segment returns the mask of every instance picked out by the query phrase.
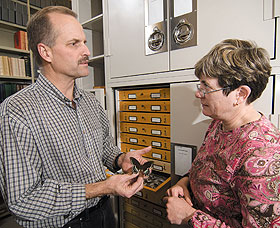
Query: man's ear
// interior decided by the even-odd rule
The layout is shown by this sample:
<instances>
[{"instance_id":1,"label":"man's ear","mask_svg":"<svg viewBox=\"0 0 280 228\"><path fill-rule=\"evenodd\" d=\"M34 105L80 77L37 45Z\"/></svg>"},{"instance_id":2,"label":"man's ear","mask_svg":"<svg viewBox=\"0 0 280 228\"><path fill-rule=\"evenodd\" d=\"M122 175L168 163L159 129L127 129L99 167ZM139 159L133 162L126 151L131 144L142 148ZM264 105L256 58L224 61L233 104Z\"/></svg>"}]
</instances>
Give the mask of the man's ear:
<instances>
[{"instance_id":1,"label":"man's ear","mask_svg":"<svg viewBox=\"0 0 280 228\"><path fill-rule=\"evenodd\" d=\"M249 86L243 85L239 87L237 93L237 104L245 103L246 102L248 98L251 93L251 90Z\"/></svg>"},{"instance_id":2,"label":"man's ear","mask_svg":"<svg viewBox=\"0 0 280 228\"><path fill-rule=\"evenodd\" d=\"M45 61L50 63L52 60L52 52L50 48L46 45L42 43L40 43L37 45L37 49L42 59L45 60Z\"/></svg>"}]
</instances>

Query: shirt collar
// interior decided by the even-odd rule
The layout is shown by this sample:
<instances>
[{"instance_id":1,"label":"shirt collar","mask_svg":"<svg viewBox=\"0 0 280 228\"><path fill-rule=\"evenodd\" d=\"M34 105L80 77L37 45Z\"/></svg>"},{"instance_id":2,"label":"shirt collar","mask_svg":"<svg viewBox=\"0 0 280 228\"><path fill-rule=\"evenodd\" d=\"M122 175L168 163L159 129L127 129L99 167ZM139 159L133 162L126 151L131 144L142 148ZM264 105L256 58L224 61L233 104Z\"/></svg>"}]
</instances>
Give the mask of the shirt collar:
<instances>
[{"instance_id":1,"label":"shirt collar","mask_svg":"<svg viewBox=\"0 0 280 228\"><path fill-rule=\"evenodd\" d=\"M36 84L40 86L40 87L48 92L48 94L49 94L55 97L64 102L71 104L72 102L53 84L41 73L40 73L37 80L36 79ZM73 96L74 98L72 99L76 102L77 102L81 99L82 95L81 91L77 86L75 81L74 85Z\"/></svg>"}]
</instances>

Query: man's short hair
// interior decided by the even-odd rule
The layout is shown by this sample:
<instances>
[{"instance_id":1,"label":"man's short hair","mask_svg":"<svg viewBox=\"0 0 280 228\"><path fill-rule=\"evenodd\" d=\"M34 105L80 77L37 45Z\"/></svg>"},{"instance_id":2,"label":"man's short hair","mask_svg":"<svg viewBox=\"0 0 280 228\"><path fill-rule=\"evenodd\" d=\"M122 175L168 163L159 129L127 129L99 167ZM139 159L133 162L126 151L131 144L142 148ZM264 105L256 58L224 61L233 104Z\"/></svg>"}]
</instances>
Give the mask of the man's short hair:
<instances>
[{"instance_id":1,"label":"man's short hair","mask_svg":"<svg viewBox=\"0 0 280 228\"><path fill-rule=\"evenodd\" d=\"M27 25L27 31L29 48L31 49L34 54L35 59L38 65L41 66L42 64L42 60L37 48L38 43L43 43L51 48L55 43L57 36L58 35L53 26L48 15L51 13L58 13L72 16L76 18L77 18L77 14L70 9L66 7L60 6L50 6L42 9L38 11L32 16Z\"/></svg>"}]
</instances>

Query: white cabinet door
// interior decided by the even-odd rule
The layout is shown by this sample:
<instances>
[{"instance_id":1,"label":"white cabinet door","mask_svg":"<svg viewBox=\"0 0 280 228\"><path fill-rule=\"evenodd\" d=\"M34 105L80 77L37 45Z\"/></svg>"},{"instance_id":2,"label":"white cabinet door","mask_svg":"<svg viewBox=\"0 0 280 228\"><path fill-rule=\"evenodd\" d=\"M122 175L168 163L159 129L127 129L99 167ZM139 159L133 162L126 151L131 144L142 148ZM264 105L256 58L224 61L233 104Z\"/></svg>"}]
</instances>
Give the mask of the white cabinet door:
<instances>
[{"instance_id":1,"label":"white cabinet door","mask_svg":"<svg viewBox=\"0 0 280 228\"><path fill-rule=\"evenodd\" d=\"M171 143L177 143L196 146L200 148L202 142L207 129L211 121L209 117L204 116L201 111L201 107L200 100L195 97L196 84L200 82L196 82L170 84L170 92L171 100L170 98L171 118Z\"/></svg>"},{"instance_id":2,"label":"white cabinet door","mask_svg":"<svg viewBox=\"0 0 280 228\"><path fill-rule=\"evenodd\" d=\"M193 68L194 64L204 55L217 43L225 39L232 38L251 40L255 41L258 45L267 49L272 57L274 56L274 44L275 20L264 20L264 0L204 0L202 1L197 1L197 46L190 47L172 51L170 53L171 70L176 70L180 69Z\"/></svg>"},{"instance_id":3,"label":"white cabinet door","mask_svg":"<svg viewBox=\"0 0 280 228\"><path fill-rule=\"evenodd\" d=\"M168 52L161 53L153 55L145 56L145 8L144 0L108 0L108 41L108 51L107 55L109 64L109 71L108 72L111 78L133 75L138 75L166 71L168 70Z\"/></svg>"},{"instance_id":4,"label":"white cabinet door","mask_svg":"<svg viewBox=\"0 0 280 228\"><path fill-rule=\"evenodd\" d=\"M110 78L140 75L171 71L183 69L189 69L193 68L195 63L210 50L210 48L222 40L230 38L236 38L256 41L258 45L267 49L273 59L275 55L275 26L276 20L272 19L264 19L264 0L209 0L197 1L197 28L195 32L197 36L197 46L194 46L170 51L169 44L167 52L150 55L145 55L145 0L107 0L107 31L108 51L105 57L108 63L107 72ZM174 37L170 35L166 36L171 39Z\"/></svg>"}]
</instances>

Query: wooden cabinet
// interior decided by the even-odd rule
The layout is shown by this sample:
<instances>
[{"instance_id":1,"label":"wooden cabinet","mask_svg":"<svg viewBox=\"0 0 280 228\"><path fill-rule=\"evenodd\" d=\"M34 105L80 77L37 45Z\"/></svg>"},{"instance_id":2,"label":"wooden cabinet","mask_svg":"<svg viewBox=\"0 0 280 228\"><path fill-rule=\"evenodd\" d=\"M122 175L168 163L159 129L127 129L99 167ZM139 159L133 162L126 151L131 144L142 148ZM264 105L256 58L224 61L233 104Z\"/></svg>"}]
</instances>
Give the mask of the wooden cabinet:
<instances>
[{"instance_id":1,"label":"wooden cabinet","mask_svg":"<svg viewBox=\"0 0 280 228\"><path fill-rule=\"evenodd\" d=\"M170 87L160 87L158 88L144 88L135 90L131 89L125 89L117 91L118 123L118 140L122 152L126 153L135 150L143 149L148 146L152 146L151 151L143 155L148 161L153 161L153 171L145 182L143 189L134 196L134 200L131 201L143 206L140 210L138 207L128 202L124 203L121 209L121 215L123 219L121 227L171 227L166 218L161 218L151 212L155 211L163 215L165 209L162 202L162 198L166 191L170 186L171 179L170 175L171 171L171 165L170 122ZM149 212L147 210L155 207L158 208ZM137 222L140 218L141 222Z\"/></svg>"}]
</instances>

